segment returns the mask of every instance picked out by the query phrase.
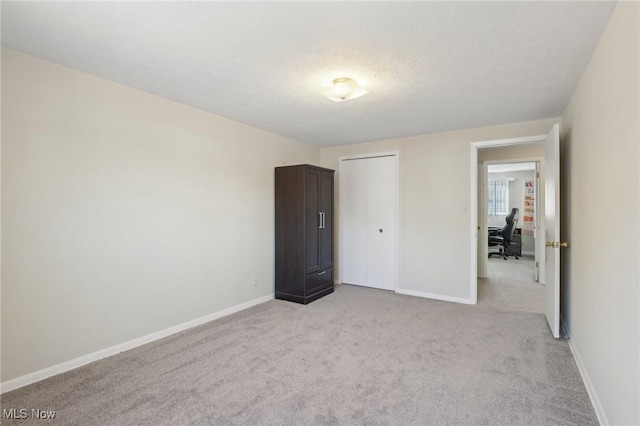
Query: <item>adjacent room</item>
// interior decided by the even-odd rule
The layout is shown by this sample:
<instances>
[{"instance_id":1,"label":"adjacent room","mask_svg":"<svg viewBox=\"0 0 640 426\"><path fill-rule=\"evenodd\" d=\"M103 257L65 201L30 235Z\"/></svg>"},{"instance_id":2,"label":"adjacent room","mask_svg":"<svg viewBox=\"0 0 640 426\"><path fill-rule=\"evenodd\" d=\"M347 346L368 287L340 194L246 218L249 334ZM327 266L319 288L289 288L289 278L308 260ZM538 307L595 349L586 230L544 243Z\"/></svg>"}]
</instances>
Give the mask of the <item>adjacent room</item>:
<instances>
[{"instance_id":1,"label":"adjacent room","mask_svg":"<svg viewBox=\"0 0 640 426\"><path fill-rule=\"evenodd\" d=\"M639 425L640 411L640 2L40 2L2 1L1 7L1 205L0 384L1 424L118 425L372 425Z\"/></svg>"},{"instance_id":2,"label":"adjacent room","mask_svg":"<svg viewBox=\"0 0 640 426\"><path fill-rule=\"evenodd\" d=\"M486 181L481 182L486 190L480 191L479 220L487 236L487 254L478 260L482 263L478 280L479 292L478 303L486 303L499 307L530 312L544 313L544 279L540 279L540 263L544 262L538 251L539 239L544 233L538 213L544 209L544 204L539 201L540 162L544 162L544 156L534 161L525 162L498 160L498 162L485 162Z\"/></svg>"}]
</instances>

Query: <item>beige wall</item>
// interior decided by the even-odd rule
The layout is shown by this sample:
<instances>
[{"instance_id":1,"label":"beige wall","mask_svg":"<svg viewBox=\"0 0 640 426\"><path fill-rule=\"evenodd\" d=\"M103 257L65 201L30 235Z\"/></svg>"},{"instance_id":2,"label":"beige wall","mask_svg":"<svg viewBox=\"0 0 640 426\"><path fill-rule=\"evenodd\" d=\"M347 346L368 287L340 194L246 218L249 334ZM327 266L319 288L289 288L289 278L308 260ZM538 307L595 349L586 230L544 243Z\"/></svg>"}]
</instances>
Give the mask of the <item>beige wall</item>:
<instances>
[{"instance_id":1,"label":"beige wall","mask_svg":"<svg viewBox=\"0 0 640 426\"><path fill-rule=\"evenodd\" d=\"M9 50L2 50L2 381L8 380L273 293L273 169L276 165L320 162L319 149L114 83Z\"/></svg>"},{"instance_id":2,"label":"beige wall","mask_svg":"<svg viewBox=\"0 0 640 426\"><path fill-rule=\"evenodd\" d=\"M396 139L326 148L321 149L322 166L338 170L340 157L394 151L399 152L399 273L398 286L402 290L466 300L470 298L471 206L470 172L471 168L470 143L479 141L546 134L558 119L537 121ZM339 220L336 227L336 241L338 241ZM336 179L338 189L340 176L338 171Z\"/></svg>"},{"instance_id":3,"label":"beige wall","mask_svg":"<svg viewBox=\"0 0 640 426\"><path fill-rule=\"evenodd\" d=\"M563 315L567 323L576 360L581 365L603 423L632 425L640 423L639 279L640 239L639 152L640 78L639 59L639 2L621 2L617 6L562 118L562 149L563 159L562 221L563 239L570 242L570 248L562 251L563 271Z\"/></svg>"},{"instance_id":4,"label":"beige wall","mask_svg":"<svg viewBox=\"0 0 640 426\"><path fill-rule=\"evenodd\" d=\"M506 146L491 148L483 148L478 150L478 164L481 164L485 161L493 161L537 158L545 156L545 147L544 143L538 143L534 143L519 145ZM543 133L545 134L549 132L548 131Z\"/></svg>"}]
</instances>

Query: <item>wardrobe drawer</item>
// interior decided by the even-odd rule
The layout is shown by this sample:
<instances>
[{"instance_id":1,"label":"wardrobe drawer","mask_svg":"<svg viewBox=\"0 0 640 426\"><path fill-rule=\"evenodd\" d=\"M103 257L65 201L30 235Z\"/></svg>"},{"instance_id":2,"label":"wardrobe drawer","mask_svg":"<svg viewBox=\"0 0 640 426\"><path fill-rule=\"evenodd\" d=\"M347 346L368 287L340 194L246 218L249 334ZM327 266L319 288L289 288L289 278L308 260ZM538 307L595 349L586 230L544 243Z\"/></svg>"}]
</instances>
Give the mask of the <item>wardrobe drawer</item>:
<instances>
[{"instance_id":1,"label":"wardrobe drawer","mask_svg":"<svg viewBox=\"0 0 640 426\"><path fill-rule=\"evenodd\" d=\"M329 284L333 285L333 269L329 268L324 270L305 275L305 294L308 295L314 293L315 291L328 286Z\"/></svg>"}]
</instances>

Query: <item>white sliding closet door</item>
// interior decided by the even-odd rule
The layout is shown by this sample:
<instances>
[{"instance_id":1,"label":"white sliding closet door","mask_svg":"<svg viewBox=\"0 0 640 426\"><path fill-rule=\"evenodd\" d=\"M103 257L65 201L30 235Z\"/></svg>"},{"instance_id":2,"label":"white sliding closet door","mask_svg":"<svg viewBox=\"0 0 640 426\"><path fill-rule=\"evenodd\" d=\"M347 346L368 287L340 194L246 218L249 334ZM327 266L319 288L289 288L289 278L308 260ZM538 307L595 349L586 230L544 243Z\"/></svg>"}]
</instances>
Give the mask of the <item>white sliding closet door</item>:
<instances>
[{"instance_id":1,"label":"white sliding closet door","mask_svg":"<svg viewBox=\"0 0 640 426\"><path fill-rule=\"evenodd\" d=\"M341 243L340 262L341 279L343 283L360 285L383 289L395 290L396 284L396 219L397 163L395 155L343 160L340 167L340 239Z\"/></svg>"},{"instance_id":2,"label":"white sliding closet door","mask_svg":"<svg viewBox=\"0 0 640 426\"><path fill-rule=\"evenodd\" d=\"M339 181L341 197L339 205L340 213L339 229L341 238L339 269L342 283L363 284L367 282L367 269L368 261L367 244L368 222L362 218L367 216L368 209L367 162L359 160L351 160L342 162L339 172Z\"/></svg>"}]
</instances>

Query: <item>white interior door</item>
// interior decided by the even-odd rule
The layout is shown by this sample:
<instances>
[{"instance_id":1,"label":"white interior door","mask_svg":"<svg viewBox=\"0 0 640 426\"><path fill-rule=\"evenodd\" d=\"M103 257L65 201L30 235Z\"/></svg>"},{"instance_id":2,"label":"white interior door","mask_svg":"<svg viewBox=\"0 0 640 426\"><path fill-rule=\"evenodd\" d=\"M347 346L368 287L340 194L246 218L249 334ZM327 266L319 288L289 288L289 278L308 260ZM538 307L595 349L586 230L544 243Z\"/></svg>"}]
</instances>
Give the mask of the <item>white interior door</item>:
<instances>
[{"instance_id":1,"label":"white interior door","mask_svg":"<svg viewBox=\"0 0 640 426\"><path fill-rule=\"evenodd\" d=\"M346 160L341 162L339 173L340 197L339 209L340 255L339 269L341 277L341 282L354 284L367 282L368 271L367 240L368 225L366 220L362 220L368 216L368 170L366 161L354 160Z\"/></svg>"},{"instance_id":2,"label":"white interior door","mask_svg":"<svg viewBox=\"0 0 640 426\"><path fill-rule=\"evenodd\" d=\"M395 233L396 211L396 162L395 155L366 159L368 170L368 270L368 286L382 289L395 290L395 245L396 237Z\"/></svg>"},{"instance_id":3,"label":"white interior door","mask_svg":"<svg viewBox=\"0 0 640 426\"><path fill-rule=\"evenodd\" d=\"M559 125L555 124L548 135L546 141L545 166L545 252L546 267L545 294L545 314L554 338L560 338L560 208L560 174L559 141Z\"/></svg>"},{"instance_id":4,"label":"white interior door","mask_svg":"<svg viewBox=\"0 0 640 426\"><path fill-rule=\"evenodd\" d=\"M340 225L340 275L342 283L359 285L395 291L396 283L396 187L396 155L342 160L340 167Z\"/></svg>"}]
</instances>

